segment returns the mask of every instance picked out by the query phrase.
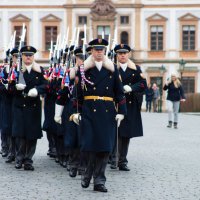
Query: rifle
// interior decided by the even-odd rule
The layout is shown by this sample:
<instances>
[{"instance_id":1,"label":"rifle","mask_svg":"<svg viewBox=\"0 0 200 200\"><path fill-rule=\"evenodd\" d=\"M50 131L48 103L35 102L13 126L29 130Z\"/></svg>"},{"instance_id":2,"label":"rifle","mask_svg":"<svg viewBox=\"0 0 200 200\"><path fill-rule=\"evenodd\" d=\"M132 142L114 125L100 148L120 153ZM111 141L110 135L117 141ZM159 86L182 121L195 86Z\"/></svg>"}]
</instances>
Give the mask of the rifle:
<instances>
[{"instance_id":1,"label":"rifle","mask_svg":"<svg viewBox=\"0 0 200 200\"><path fill-rule=\"evenodd\" d=\"M25 84L25 82L22 71L21 72L22 62L22 55L20 51L21 49L24 45L25 38L26 32L25 24L23 22L22 30L22 34L20 38L20 41L18 49L19 51L18 58L18 62L17 71L19 72L19 76L18 83Z\"/></svg>"},{"instance_id":2,"label":"rifle","mask_svg":"<svg viewBox=\"0 0 200 200\"><path fill-rule=\"evenodd\" d=\"M114 51L114 49L117 44L117 26L114 31L114 36L111 49L111 54L110 58L115 64L116 62L116 55Z\"/></svg>"}]
</instances>

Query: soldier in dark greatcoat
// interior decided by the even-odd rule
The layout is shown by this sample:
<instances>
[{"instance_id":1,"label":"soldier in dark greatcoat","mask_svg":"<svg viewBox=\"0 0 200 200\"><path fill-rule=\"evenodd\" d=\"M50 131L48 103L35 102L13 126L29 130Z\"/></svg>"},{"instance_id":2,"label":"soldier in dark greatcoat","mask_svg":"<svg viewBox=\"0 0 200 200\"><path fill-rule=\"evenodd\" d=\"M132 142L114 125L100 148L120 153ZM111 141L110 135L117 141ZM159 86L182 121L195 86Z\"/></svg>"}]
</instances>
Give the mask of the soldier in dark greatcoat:
<instances>
[{"instance_id":1,"label":"soldier in dark greatcoat","mask_svg":"<svg viewBox=\"0 0 200 200\"><path fill-rule=\"evenodd\" d=\"M36 148L37 139L42 138L41 119L41 105L40 94L44 94L46 90L47 82L44 78L43 73L43 68L38 65L38 64L34 62L34 54L37 50L31 46L23 46L20 51L22 54L22 68L23 72L22 76L24 79L24 83L20 83L16 84L16 93L13 100L13 117L12 132L14 137L16 137L16 163L15 168L18 169L22 168L22 164L24 164L24 170L34 170L32 158L35 152Z\"/></svg>"},{"instance_id":2,"label":"soldier in dark greatcoat","mask_svg":"<svg viewBox=\"0 0 200 200\"><path fill-rule=\"evenodd\" d=\"M128 59L131 48L128 45L122 44L116 46L114 50L117 54L118 67L121 78L122 79L123 87L126 97L127 114L121 124L119 128L118 146L119 152L119 159L117 164L116 162L116 158L113 159L113 162L110 167L115 169L118 164L119 170L126 171L131 170L127 166L128 161L127 157L130 138L136 137L143 136L143 129L141 115L141 94L146 88L146 80L143 76L140 66L137 65ZM116 151L114 154L115 155Z\"/></svg>"},{"instance_id":3,"label":"soldier in dark greatcoat","mask_svg":"<svg viewBox=\"0 0 200 200\"><path fill-rule=\"evenodd\" d=\"M92 46L92 55L88 57L84 64L84 68L80 69L78 86L78 104L82 105L81 114L77 113L72 116L73 121L80 124L81 132L80 136L81 144L81 151L82 151L88 154L89 160L86 170L82 178L81 184L83 188L89 187L90 181L93 175L94 183L94 191L107 192L107 188L105 186L106 179L105 175L105 171L108 160L109 154L113 149L117 124L116 119L118 122L118 126L126 113L126 102L121 81L120 80L118 71L112 62L105 55L105 46L109 45L107 41L103 39L95 39L88 44ZM115 108L115 102L118 103L118 112Z\"/></svg>"},{"instance_id":4,"label":"soldier in dark greatcoat","mask_svg":"<svg viewBox=\"0 0 200 200\"><path fill-rule=\"evenodd\" d=\"M15 139L12 135L12 115L13 117L12 110L12 106L15 88L15 84L17 83L19 73L18 73L17 69L17 65L18 53L19 53L18 48L13 48L10 53L12 56L12 58L10 64L11 67L10 68L8 76L8 82L6 86L7 87L6 94L5 105L6 111L5 109L4 117L5 117L7 122L4 123L7 124L7 131L8 137L9 149L7 158L6 163L10 163L14 161L15 159Z\"/></svg>"}]
</instances>

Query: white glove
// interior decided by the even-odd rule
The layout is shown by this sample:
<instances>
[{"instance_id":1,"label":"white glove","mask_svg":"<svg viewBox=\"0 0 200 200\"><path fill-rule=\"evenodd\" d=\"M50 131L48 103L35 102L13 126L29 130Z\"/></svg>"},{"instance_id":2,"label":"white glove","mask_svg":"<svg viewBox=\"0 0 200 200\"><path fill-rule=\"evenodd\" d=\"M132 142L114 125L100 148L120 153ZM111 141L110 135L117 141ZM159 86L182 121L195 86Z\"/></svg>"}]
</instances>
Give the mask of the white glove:
<instances>
[{"instance_id":1,"label":"white glove","mask_svg":"<svg viewBox=\"0 0 200 200\"><path fill-rule=\"evenodd\" d=\"M125 93L128 93L132 91L132 88L128 85L124 85L123 88Z\"/></svg>"},{"instance_id":2,"label":"white glove","mask_svg":"<svg viewBox=\"0 0 200 200\"><path fill-rule=\"evenodd\" d=\"M36 88L33 88L29 90L28 95L30 97L36 97L38 94L38 92Z\"/></svg>"},{"instance_id":3,"label":"white glove","mask_svg":"<svg viewBox=\"0 0 200 200\"><path fill-rule=\"evenodd\" d=\"M16 84L16 89L19 90L24 90L26 86L27 85L23 84L19 83L20 84Z\"/></svg>"},{"instance_id":4,"label":"white glove","mask_svg":"<svg viewBox=\"0 0 200 200\"><path fill-rule=\"evenodd\" d=\"M56 104L55 105L55 112L54 121L57 123L61 124L62 122L62 118L61 117L63 112L64 106Z\"/></svg>"},{"instance_id":5,"label":"white glove","mask_svg":"<svg viewBox=\"0 0 200 200\"><path fill-rule=\"evenodd\" d=\"M70 121L72 121L78 125L79 125L80 119L81 121L81 117L80 113L74 113L76 114L72 114L70 117Z\"/></svg>"},{"instance_id":6,"label":"white glove","mask_svg":"<svg viewBox=\"0 0 200 200\"><path fill-rule=\"evenodd\" d=\"M6 90L8 90L8 84L4 84Z\"/></svg>"},{"instance_id":7,"label":"white glove","mask_svg":"<svg viewBox=\"0 0 200 200\"><path fill-rule=\"evenodd\" d=\"M124 115L122 114L117 114L115 118L115 119L117 122L117 126L119 127L121 122L124 118Z\"/></svg>"}]
</instances>

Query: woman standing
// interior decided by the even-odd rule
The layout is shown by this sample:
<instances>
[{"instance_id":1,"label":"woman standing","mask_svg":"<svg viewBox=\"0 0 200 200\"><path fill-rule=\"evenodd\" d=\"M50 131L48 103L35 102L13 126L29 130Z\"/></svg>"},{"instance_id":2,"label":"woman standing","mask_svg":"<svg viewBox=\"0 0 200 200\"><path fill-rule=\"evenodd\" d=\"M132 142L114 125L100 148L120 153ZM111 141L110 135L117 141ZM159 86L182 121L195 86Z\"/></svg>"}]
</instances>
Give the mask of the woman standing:
<instances>
[{"instance_id":1,"label":"woman standing","mask_svg":"<svg viewBox=\"0 0 200 200\"><path fill-rule=\"evenodd\" d=\"M153 110L154 112L158 112L157 108L158 106L158 100L160 99L160 95L159 86L158 88L156 83L153 83L153 84L152 88L154 93L153 96Z\"/></svg>"},{"instance_id":2,"label":"woman standing","mask_svg":"<svg viewBox=\"0 0 200 200\"><path fill-rule=\"evenodd\" d=\"M168 118L169 124L166 126L170 128L172 127L172 116L174 113L174 128L177 129L178 119L178 114L180 105L180 101L185 101L185 98L183 89L181 83L176 74L172 73L174 74L171 74L171 80L168 80L166 84L164 85L163 90L168 90L167 101L168 99Z\"/></svg>"}]
</instances>

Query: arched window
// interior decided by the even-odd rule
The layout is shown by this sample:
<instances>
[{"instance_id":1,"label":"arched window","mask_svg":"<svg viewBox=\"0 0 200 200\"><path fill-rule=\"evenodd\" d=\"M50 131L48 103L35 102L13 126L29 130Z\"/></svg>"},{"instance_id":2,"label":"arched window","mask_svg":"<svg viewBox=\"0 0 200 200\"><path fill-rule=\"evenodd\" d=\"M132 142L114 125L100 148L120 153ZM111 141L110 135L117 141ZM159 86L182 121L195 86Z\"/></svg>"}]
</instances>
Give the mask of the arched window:
<instances>
[{"instance_id":1,"label":"arched window","mask_svg":"<svg viewBox=\"0 0 200 200\"><path fill-rule=\"evenodd\" d=\"M126 31L122 31L124 32L121 32L121 36L120 41L121 39L121 44L128 44L129 42L129 36L127 32Z\"/></svg>"},{"instance_id":2,"label":"arched window","mask_svg":"<svg viewBox=\"0 0 200 200\"><path fill-rule=\"evenodd\" d=\"M83 44L84 32L82 30L79 34L79 46L83 46Z\"/></svg>"}]
</instances>

